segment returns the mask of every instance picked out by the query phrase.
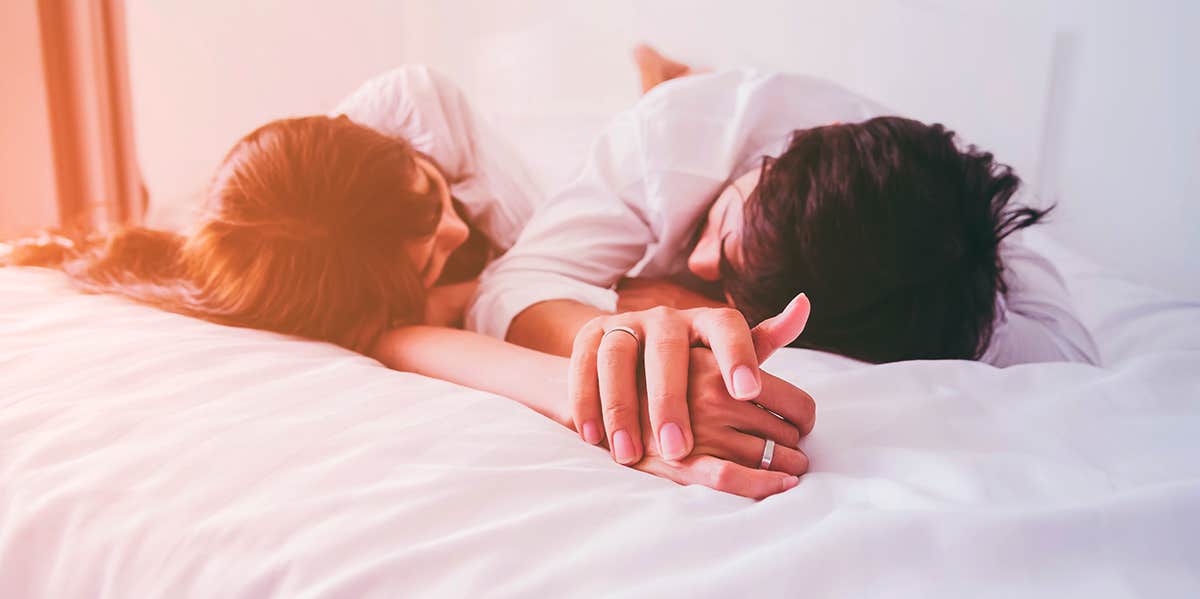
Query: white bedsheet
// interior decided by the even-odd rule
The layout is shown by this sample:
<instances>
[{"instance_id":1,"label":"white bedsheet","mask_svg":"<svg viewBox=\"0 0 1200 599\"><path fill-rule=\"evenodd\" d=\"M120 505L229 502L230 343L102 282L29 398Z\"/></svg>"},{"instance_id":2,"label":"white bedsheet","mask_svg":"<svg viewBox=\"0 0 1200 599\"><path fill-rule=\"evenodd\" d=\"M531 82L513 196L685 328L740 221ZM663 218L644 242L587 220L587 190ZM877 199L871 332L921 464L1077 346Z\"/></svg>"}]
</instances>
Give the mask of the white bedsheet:
<instances>
[{"instance_id":1,"label":"white bedsheet","mask_svg":"<svg viewBox=\"0 0 1200 599\"><path fill-rule=\"evenodd\" d=\"M698 487L684 487L622 467L563 428L506 399L399 372L330 345L208 324L114 299L70 293L60 275L35 269L0 269L0 597L286 597L497 596L1200 597L1200 307L1114 278L1053 246L1063 264L1085 320L1100 344L1107 365L1040 364L1000 370L968 362L915 362L873 367L810 351L786 350L768 368L812 391L819 404L817 429L805 443L813 468L796 489L757 503Z\"/></svg>"}]
</instances>

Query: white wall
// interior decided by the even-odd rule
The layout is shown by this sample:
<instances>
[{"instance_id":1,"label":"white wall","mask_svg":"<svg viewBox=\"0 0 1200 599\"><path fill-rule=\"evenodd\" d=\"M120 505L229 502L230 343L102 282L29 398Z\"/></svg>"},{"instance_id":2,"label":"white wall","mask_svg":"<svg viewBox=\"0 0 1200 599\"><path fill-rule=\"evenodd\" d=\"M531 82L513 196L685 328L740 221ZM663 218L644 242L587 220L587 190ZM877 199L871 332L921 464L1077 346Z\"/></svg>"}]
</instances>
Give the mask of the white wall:
<instances>
[{"instance_id":1,"label":"white wall","mask_svg":"<svg viewBox=\"0 0 1200 599\"><path fill-rule=\"evenodd\" d=\"M56 189L45 83L42 68L42 55L36 0L6 0L0 4L0 78L3 82L3 91L0 95L0 238L6 238L57 225Z\"/></svg>"},{"instance_id":2,"label":"white wall","mask_svg":"<svg viewBox=\"0 0 1200 599\"><path fill-rule=\"evenodd\" d=\"M1010 0L1004 5L1011 15L1052 25L1056 29L1055 72L1048 114L1041 183L1042 194L1059 202L1061 208L1051 225L1059 237L1130 276L1200 298L1200 37L1200 3L1178 0L1148 2L1068 0L1047 3L1037 0Z\"/></svg>"},{"instance_id":3,"label":"white wall","mask_svg":"<svg viewBox=\"0 0 1200 599\"><path fill-rule=\"evenodd\" d=\"M200 2L164 2L160 0L127 0L127 22L137 151L151 197L151 222L163 225L183 223L223 155L239 137L274 118L325 112L366 77L404 62L401 30L405 17L398 2L362 0L335 2L316 0L215 0Z\"/></svg>"},{"instance_id":4,"label":"white wall","mask_svg":"<svg viewBox=\"0 0 1200 599\"><path fill-rule=\"evenodd\" d=\"M884 99L919 118L942 120L1016 166L1042 200L1060 203L1051 227L1065 241L1132 277L1200 297L1200 174L1200 100L1200 45L1191 34L1200 24L1200 4L1182 1L1011 0L1002 4L980 0L854 0L843 2L760 0L736 4L715 0L560 0L345 1L222 0L194 3L127 0L138 148L159 222L181 221L181 199L196 196L223 152L239 136L272 117L324 111L363 78L404 61L430 62L452 73L485 111L508 119L594 117L620 109L636 98L636 81L628 62L628 48L638 37L662 44L664 50L715 66L749 62L828 75Z\"/></svg>"}]
</instances>

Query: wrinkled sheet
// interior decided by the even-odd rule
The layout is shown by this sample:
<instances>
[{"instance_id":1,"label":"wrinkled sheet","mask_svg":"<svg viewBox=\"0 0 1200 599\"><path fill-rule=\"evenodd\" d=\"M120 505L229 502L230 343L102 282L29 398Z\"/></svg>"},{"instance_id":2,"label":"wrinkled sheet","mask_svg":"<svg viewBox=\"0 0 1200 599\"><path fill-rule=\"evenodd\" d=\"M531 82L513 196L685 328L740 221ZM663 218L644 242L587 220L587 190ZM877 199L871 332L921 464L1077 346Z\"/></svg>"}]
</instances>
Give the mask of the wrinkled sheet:
<instances>
[{"instance_id":1,"label":"wrinkled sheet","mask_svg":"<svg viewBox=\"0 0 1200 599\"><path fill-rule=\"evenodd\" d=\"M1047 240L1048 249L1061 260L1082 315L1101 347L1106 365L1042 364L1002 369L957 360L871 366L806 350L785 350L767 368L809 390L818 399L818 426L804 444L813 465L796 489L758 502L672 483L615 464L570 432L509 400L383 367L374 361L330 345L206 323L119 300L71 293L60 274L34 269L0 269L0 597L387 597L417 593L428 596L525 596L1200 597L1200 306L1119 280Z\"/></svg>"}]
</instances>

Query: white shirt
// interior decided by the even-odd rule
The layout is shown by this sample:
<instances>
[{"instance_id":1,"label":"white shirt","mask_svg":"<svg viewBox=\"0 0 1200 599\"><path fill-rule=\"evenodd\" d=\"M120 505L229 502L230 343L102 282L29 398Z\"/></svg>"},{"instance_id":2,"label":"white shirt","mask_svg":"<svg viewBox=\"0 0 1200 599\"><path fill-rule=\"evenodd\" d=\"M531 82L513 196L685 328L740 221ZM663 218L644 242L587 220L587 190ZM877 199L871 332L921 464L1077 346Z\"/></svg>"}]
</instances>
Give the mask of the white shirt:
<instances>
[{"instance_id":1,"label":"white shirt","mask_svg":"<svg viewBox=\"0 0 1200 599\"><path fill-rule=\"evenodd\" d=\"M465 207L470 223L490 240L497 251L504 251L512 246L544 196L515 151L472 109L461 90L443 74L424 66L404 66L369 80L343 101L331 112L332 116L343 114L358 123L390 136L405 139L416 149L432 157L441 168L451 184L451 193Z\"/></svg>"},{"instance_id":2,"label":"white shirt","mask_svg":"<svg viewBox=\"0 0 1200 599\"><path fill-rule=\"evenodd\" d=\"M683 270L694 230L713 197L727 181L723 173L737 176L756 166L761 156L781 153L792 130L840 121L853 122L888 113L884 108L822 80L802 76L736 71L684 78L657 87L627 112L618 115L597 142L581 176L534 215L544 196L513 149L475 113L460 90L446 76L423 66L405 66L369 80L332 110L383 133L404 139L436 160L452 181L451 192L465 207L472 224L487 236L498 251L512 250L488 268L467 316L468 328L503 338L513 317L536 302L569 298L610 312L616 309L615 283L623 276L667 277ZM1008 298L1002 298L993 340L983 359L997 365L1064 359L1097 362L1097 352L1086 329L1073 316L1063 280L1047 260L1019 244L1004 244Z\"/></svg>"},{"instance_id":3,"label":"white shirt","mask_svg":"<svg viewBox=\"0 0 1200 599\"><path fill-rule=\"evenodd\" d=\"M1007 295L998 297L997 315L990 344L980 360L998 366L1041 362L1068 361L1100 364L1099 351L1088 330L1075 316L1065 281L1050 261L1021 242L1024 233L1020 231L1005 239L1000 249L1004 270L1003 278L1007 288Z\"/></svg>"},{"instance_id":4,"label":"white shirt","mask_svg":"<svg viewBox=\"0 0 1200 599\"><path fill-rule=\"evenodd\" d=\"M486 269L466 317L467 328L503 339L512 320L525 309L544 300L569 299L612 313L617 308L615 285L623 276L669 277L684 270L693 235L705 211L726 182L758 166L762 156L781 154L792 131L836 122L857 122L889 113L885 108L826 81L799 75L737 70L676 79L652 89L632 108L618 115L595 143L579 177L539 207L514 246ZM998 301L999 313L992 342L983 359L997 365L1058 360L1098 362L1098 354L1088 332L1074 317L1065 287L1053 265L1030 250L1018 247L1004 251L1009 297Z\"/></svg>"}]
</instances>

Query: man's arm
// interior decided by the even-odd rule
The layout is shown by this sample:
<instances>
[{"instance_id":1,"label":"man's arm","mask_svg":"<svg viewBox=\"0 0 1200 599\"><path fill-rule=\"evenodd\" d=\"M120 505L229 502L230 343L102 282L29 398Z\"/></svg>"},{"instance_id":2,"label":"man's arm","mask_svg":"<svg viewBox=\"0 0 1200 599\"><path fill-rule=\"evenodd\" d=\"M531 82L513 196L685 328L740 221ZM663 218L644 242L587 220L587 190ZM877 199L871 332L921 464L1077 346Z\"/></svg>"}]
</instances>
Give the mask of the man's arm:
<instances>
[{"instance_id":1,"label":"man's arm","mask_svg":"<svg viewBox=\"0 0 1200 599\"><path fill-rule=\"evenodd\" d=\"M562 356L570 356L573 343L577 333L588 322L607 313L594 307L571 300L550 300L535 304L521 312L512 322L508 330L507 340L511 343L551 354Z\"/></svg>"},{"instance_id":2,"label":"man's arm","mask_svg":"<svg viewBox=\"0 0 1200 599\"><path fill-rule=\"evenodd\" d=\"M765 140L783 140L792 129L865 116L866 102L824 82L805 78L731 72L678 83L673 97L661 95L616 118L595 144L576 181L538 208L514 246L483 273L478 291L467 313L466 328L553 353L570 355L579 362L580 383L571 390L572 402L589 407L576 411L575 420L585 440L599 444L607 430L612 448L614 435L626 431L634 440L631 453L613 456L620 463L633 463L641 454L637 432L647 424L664 455L676 460L694 448L686 404L688 349L693 346L711 347L730 395L745 400L757 399L762 387L754 339L743 316L730 308L695 310L654 309L632 314L617 314L619 296L613 288L625 275L646 273L647 264L665 268L687 244L701 215L731 170L767 146ZM649 423L639 423L636 392L642 376L648 397ZM607 334L617 327L628 327L637 335Z\"/></svg>"},{"instance_id":3,"label":"man's arm","mask_svg":"<svg viewBox=\"0 0 1200 599\"><path fill-rule=\"evenodd\" d=\"M641 126L634 114L619 115L597 141L583 169L574 182L541 205L526 224L515 245L488 266L481 276L479 288L468 309L465 326L471 330L515 342L526 337L525 332L509 333L516 318L539 303L566 301L594 308L595 314L615 312L618 298L612 287L646 255L648 248L657 238L649 219L643 167L637 157L641 155ZM552 350L540 343L534 347L563 354L570 346L570 340ZM535 327L546 321L535 317Z\"/></svg>"},{"instance_id":4,"label":"man's arm","mask_svg":"<svg viewBox=\"0 0 1200 599\"><path fill-rule=\"evenodd\" d=\"M859 121L888 111L827 81L803 76L743 71L729 71L684 79L645 99L612 120L593 145L576 179L539 207L513 247L487 268L467 314L466 328L499 338L522 339L524 334L507 335L514 319L535 304L555 300L571 300L609 313L617 311L618 299L614 286L625 276L662 276L677 265L679 254L691 240L697 223L733 170L784 142L793 130L842 121Z\"/></svg>"},{"instance_id":5,"label":"man's arm","mask_svg":"<svg viewBox=\"0 0 1200 599\"><path fill-rule=\"evenodd\" d=\"M509 327L506 338L509 342L555 355L569 356L573 341L579 330L590 320L608 313L595 307L571 300L550 300L534 304L517 315ZM658 280L628 279L620 285L617 312L634 312L647 310L656 306L683 309L702 307L715 308L728 307L722 303L686 289L674 283Z\"/></svg>"}]
</instances>

